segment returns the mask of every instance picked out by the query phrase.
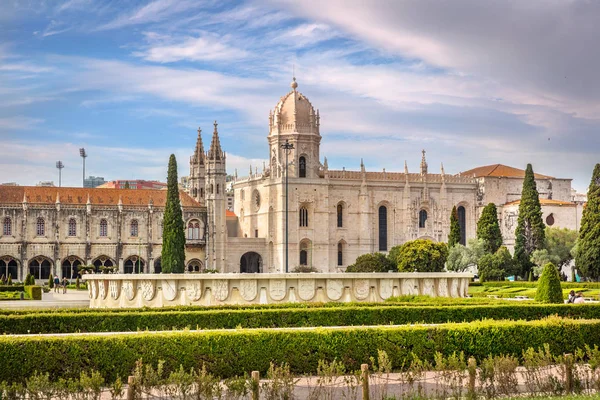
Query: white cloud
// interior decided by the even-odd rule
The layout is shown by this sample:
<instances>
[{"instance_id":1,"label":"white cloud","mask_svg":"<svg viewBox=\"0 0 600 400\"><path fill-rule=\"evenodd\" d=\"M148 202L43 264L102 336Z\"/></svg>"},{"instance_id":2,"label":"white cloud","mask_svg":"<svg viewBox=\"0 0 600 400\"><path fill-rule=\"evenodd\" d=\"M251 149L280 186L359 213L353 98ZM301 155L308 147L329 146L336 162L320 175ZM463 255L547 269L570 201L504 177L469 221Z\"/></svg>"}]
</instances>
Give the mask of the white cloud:
<instances>
[{"instance_id":1,"label":"white cloud","mask_svg":"<svg viewBox=\"0 0 600 400\"><path fill-rule=\"evenodd\" d=\"M172 16L197 7L199 3L189 0L155 0L147 4L132 11L124 13L113 20L97 28L98 31L106 30L117 29L129 26L162 21Z\"/></svg>"},{"instance_id":2,"label":"white cloud","mask_svg":"<svg viewBox=\"0 0 600 400\"><path fill-rule=\"evenodd\" d=\"M26 117L22 116L16 116L12 117L0 117L0 130L25 130L30 129L40 124L44 121L43 119ZM6 134L0 131L0 138Z\"/></svg>"}]
</instances>

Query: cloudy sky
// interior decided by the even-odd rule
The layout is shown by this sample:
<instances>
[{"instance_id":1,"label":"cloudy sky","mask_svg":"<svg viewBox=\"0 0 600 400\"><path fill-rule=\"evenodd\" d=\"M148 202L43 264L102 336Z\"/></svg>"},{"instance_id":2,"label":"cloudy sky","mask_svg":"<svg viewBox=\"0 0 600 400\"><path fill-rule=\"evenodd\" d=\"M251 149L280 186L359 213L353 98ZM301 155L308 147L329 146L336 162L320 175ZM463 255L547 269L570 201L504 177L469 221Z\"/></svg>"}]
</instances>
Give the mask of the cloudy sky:
<instances>
[{"instance_id":1,"label":"cloudy sky","mask_svg":"<svg viewBox=\"0 0 600 400\"><path fill-rule=\"evenodd\" d=\"M250 165L261 167L267 155L268 112L288 90L294 68L299 88L321 112L322 156L327 156L330 168L358 169L362 157L368 170L402 170L406 159L410 170L417 171L422 149L426 149L430 171L436 171L443 161L446 173L457 173L477 166L500 163L522 168L530 161L538 173L574 179L573 187L585 192L595 163L600 161L600 2L567 0L526 1L436 0L402 1L305 0L301 1L215 1L177 0L129 1L73 0L59 1L3 0L0 15L0 182L15 181L21 184L34 184L41 180L57 180L56 160L64 161L63 184L81 185L80 146L88 149L87 173L111 179L165 179L169 153L177 154L180 174L186 176L199 125L203 129L205 144L209 144L213 120L218 120L222 144L228 155L228 171L245 175Z\"/></svg>"}]
</instances>

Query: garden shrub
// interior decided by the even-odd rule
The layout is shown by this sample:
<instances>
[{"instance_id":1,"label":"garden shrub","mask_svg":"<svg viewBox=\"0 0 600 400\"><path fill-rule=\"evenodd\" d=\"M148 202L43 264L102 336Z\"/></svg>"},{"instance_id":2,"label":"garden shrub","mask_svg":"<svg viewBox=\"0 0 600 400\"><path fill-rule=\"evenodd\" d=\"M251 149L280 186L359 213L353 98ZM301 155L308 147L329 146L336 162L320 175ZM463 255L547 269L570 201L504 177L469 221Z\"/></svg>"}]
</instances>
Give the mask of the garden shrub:
<instances>
[{"instance_id":1,"label":"garden shrub","mask_svg":"<svg viewBox=\"0 0 600 400\"><path fill-rule=\"evenodd\" d=\"M42 298L42 288L39 286L31 285L33 286L25 286L24 289L25 291L32 300L41 300Z\"/></svg>"},{"instance_id":2,"label":"garden shrub","mask_svg":"<svg viewBox=\"0 0 600 400\"><path fill-rule=\"evenodd\" d=\"M442 272L448 255L448 249L446 243L435 243L429 240L423 239L419 239L407 242L400 247L398 258L398 271L403 272Z\"/></svg>"},{"instance_id":3,"label":"garden shrub","mask_svg":"<svg viewBox=\"0 0 600 400\"><path fill-rule=\"evenodd\" d=\"M538 282L535 298L536 301L547 303L563 303L563 296L558 271L555 265L551 263L547 263L544 267L542 274Z\"/></svg>"},{"instance_id":4,"label":"garden shrub","mask_svg":"<svg viewBox=\"0 0 600 400\"><path fill-rule=\"evenodd\" d=\"M24 291L24 286L22 285L10 285L12 286L7 285L4 285L0 286L0 292L19 292Z\"/></svg>"},{"instance_id":5,"label":"garden shrub","mask_svg":"<svg viewBox=\"0 0 600 400\"><path fill-rule=\"evenodd\" d=\"M293 374L315 374L320 360L331 362L336 359L342 362L351 370L357 370L372 357L377 358L379 350L387 352L392 368L400 368L409 364L415 356L424 361L433 362L436 352L446 355L463 352L466 358L483 359L491 355L520 356L528 347L541 348L546 343L553 354L573 353L576 349L600 344L600 320L583 320L579 321L552 318L540 321L490 321L428 326L323 328L310 330L287 329L278 331L273 329L218 331L141 332L135 334L48 336L0 336L0 381L20 381L35 373L48 374L52 380L61 377L65 379L78 377L81 371L97 370L108 382L129 376L138 359L143 359L146 364L156 365L163 359L165 373L178 370L180 365L186 370L204 365L213 374L222 378L238 376L247 371L260 371L262 376L268 371L271 363L282 365L285 361Z\"/></svg>"},{"instance_id":6,"label":"garden shrub","mask_svg":"<svg viewBox=\"0 0 600 400\"><path fill-rule=\"evenodd\" d=\"M391 263L386 256L382 253L368 253L360 256L356 259L355 263L347 267L346 272L387 272L390 270L397 271L396 265Z\"/></svg>"}]
</instances>

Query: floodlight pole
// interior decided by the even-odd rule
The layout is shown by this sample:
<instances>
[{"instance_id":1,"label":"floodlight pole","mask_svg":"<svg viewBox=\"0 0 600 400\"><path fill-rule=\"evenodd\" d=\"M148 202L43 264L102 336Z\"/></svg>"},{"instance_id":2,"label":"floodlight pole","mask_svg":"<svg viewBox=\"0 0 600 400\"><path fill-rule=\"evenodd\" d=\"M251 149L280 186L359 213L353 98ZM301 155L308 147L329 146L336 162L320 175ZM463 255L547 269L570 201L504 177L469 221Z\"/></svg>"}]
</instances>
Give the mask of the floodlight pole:
<instances>
[{"instance_id":1,"label":"floodlight pole","mask_svg":"<svg viewBox=\"0 0 600 400\"><path fill-rule=\"evenodd\" d=\"M81 158L82 156L83 162L83 176L82 187L85 187L85 160L88 155L87 154L84 147L79 149L80 153Z\"/></svg>"},{"instance_id":2,"label":"floodlight pole","mask_svg":"<svg viewBox=\"0 0 600 400\"><path fill-rule=\"evenodd\" d=\"M61 170L64 168L64 164L60 160L56 162L56 167L59 171L59 187L61 187Z\"/></svg>"},{"instance_id":3,"label":"floodlight pole","mask_svg":"<svg viewBox=\"0 0 600 400\"><path fill-rule=\"evenodd\" d=\"M288 256L289 248L288 235L289 237L288 228L289 224L288 217L288 151L294 149L293 144L286 139L285 143L281 145L285 152L285 196L286 200L285 211L286 220L285 227L285 272L288 273L289 265L289 260Z\"/></svg>"}]
</instances>

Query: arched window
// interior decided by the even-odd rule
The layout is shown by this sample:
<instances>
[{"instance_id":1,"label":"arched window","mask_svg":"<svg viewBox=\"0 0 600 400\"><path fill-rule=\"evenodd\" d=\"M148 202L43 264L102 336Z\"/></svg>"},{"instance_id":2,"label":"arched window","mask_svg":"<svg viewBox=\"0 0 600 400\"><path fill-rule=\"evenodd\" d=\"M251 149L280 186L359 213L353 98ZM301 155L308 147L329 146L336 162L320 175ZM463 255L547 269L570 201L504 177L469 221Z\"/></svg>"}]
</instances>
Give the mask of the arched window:
<instances>
[{"instance_id":1,"label":"arched window","mask_svg":"<svg viewBox=\"0 0 600 400\"><path fill-rule=\"evenodd\" d=\"M304 266L309 265L311 264L310 249L311 242L307 239L304 239L300 244L299 260L299 264Z\"/></svg>"},{"instance_id":2,"label":"arched window","mask_svg":"<svg viewBox=\"0 0 600 400\"><path fill-rule=\"evenodd\" d=\"M546 221L547 226L551 226L554 225L555 221L553 214L554 213L552 213L547 216Z\"/></svg>"},{"instance_id":3,"label":"arched window","mask_svg":"<svg viewBox=\"0 0 600 400\"><path fill-rule=\"evenodd\" d=\"M388 246L387 245L387 208L384 206L380 206L379 209L379 251L387 251Z\"/></svg>"},{"instance_id":4,"label":"arched window","mask_svg":"<svg viewBox=\"0 0 600 400\"><path fill-rule=\"evenodd\" d=\"M77 235L76 232L76 221L74 218L70 218L69 220L68 229L68 236L72 236L73 237Z\"/></svg>"},{"instance_id":5,"label":"arched window","mask_svg":"<svg viewBox=\"0 0 600 400\"><path fill-rule=\"evenodd\" d=\"M39 217L37 220L37 231L36 229L37 236L44 236L45 234L45 221L43 218Z\"/></svg>"},{"instance_id":6,"label":"arched window","mask_svg":"<svg viewBox=\"0 0 600 400\"><path fill-rule=\"evenodd\" d=\"M200 197L203 198L204 198L204 188L200 188Z\"/></svg>"},{"instance_id":7,"label":"arched window","mask_svg":"<svg viewBox=\"0 0 600 400\"><path fill-rule=\"evenodd\" d=\"M460 239L459 243L463 245L466 245L466 214L465 207L461 206L459 206L457 210L458 220L459 225L460 229Z\"/></svg>"},{"instance_id":8,"label":"arched window","mask_svg":"<svg viewBox=\"0 0 600 400\"><path fill-rule=\"evenodd\" d=\"M308 211L306 207L301 207L299 211L299 226L302 227L308 227Z\"/></svg>"},{"instance_id":9,"label":"arched window","mask_svg":"<svg viewBox=\"0 0 600 400\"><path fill-rule=\"evenodd\" d=\"M100 220L99 231L99 236L104 237L108 236L107 235L108 227L107 221L106 219L102 219Z\"/></svg>"},{"instance_id":10,"label":"arched window","mask_svg":"<svg viewBox=\"0 0 600 400\"><path fill-rule=\"evenodd\" d=\"M132 220L130 226L130 233L132 237L137 237L138 235L138 221L136 220Z\"/></svg>"},{"instance_id":11,"label":"arched window","mask_svg":"<svg viewBox=\"0 0 600 400\"><path fill-rule=\"evenodd\" d=\"M3 228L3 235L9 236L12 235L12 222L11 218L7 217L4 219Z\"/></svg>"},{"instance_id":12,"label":"arched window","mask_svg":"<svg viewBox=\"0 0 600 400\"><path fill-rule=\"evenodd\" d=\"M218 183L216 186L216 194L219 194L220 190L220 186Z\"/></svg>"},{"instance_id":13,"label":"arched window","mask_svg":"<svg viewBox=\"0 0 600 400\"><path fill-rule=\"evenodd\" d=\"M213 194L214 192L214 185L212 184L210 184L210 194Z\"/></svg>"},{"instance_id":14,"label":"arched window","mask_svg":"<svg viewBox=\"0 0 600 400\"><path fill-rule=\"evenodd\" d=\"M301 178L305 178L306 176L306 158L303 156L302 155L299 159L299 177Z\"/></svg>"},{"instance_id":15,"label":"arched window","mask_svg":"<svg viewBox=\"0 0 600 400\"><path fill-rule=\"evenodd\" d=\"M338 204L337 207L337 227L339 228L343 227L343 206L342 204Z\"/></svg>"},{"instance_id":16,"label":"arched window","mask_svg":"<svg viewBox=\"0 0 600 400\"><path fill-rule=\"evenodd\" d=\"M187 239L190 240L198 240L200 237L200 226L198 221L197 220L193 220L188 223Z\"/></svg>"},{"instance_id":17,"label":"arched window","mask_svg":"<svg viewBox=\"0 0 600 400\"><path fill-rule=\"evenodd\" d=\"M192 197L195 197L193 198L197 197L197 188L193 188L192 191Z\"/></svg>"},{"instance_id":18,"label":"arched window","mask_svg":"<svg viewBox=\"0 0 600 400\"><path fill-rule=\"evenodd\" d=\"M419 228L425 228L426 224L427 216L427 211L425 210L420 210L419 215Z\"/></svg>"},{"instance_id":19,"label":"arched window","mask_svg":"<svg viewBox=\"0 0 600 400\"><path fill-rule=\"evenodd\" d=\"M339 242L337 247L337 264L338 266L342 266L343 264L343 243L341 242Z\"/></svg>"}]
</instances>

